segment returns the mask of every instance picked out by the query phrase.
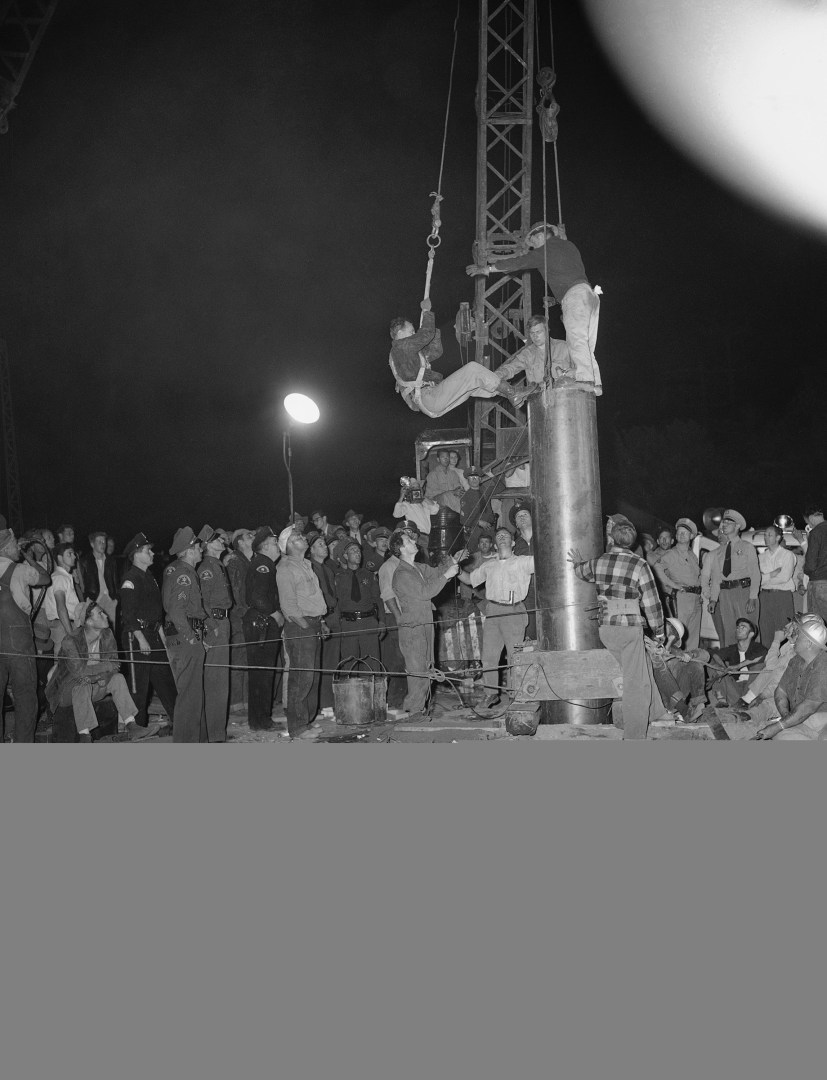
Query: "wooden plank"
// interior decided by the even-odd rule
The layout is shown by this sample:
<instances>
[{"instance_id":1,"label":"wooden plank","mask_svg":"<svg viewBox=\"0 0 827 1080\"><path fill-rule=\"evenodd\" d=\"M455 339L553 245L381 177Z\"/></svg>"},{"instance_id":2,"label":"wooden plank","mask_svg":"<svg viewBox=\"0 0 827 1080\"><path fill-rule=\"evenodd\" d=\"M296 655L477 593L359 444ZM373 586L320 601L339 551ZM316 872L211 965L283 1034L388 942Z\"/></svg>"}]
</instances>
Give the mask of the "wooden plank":
<instances>
[{"instance_id":1,"label":"wooden plank","mask_svg":"<svg viewBox=\"0 0 827 1080\"><path fill-rule=\"evenodd\" d=\"M622 677L620 667L607 649L516 652L514 658L513 684L519 691L516 701L566 699L570 700L613 699L622 697Z\"/></svg>"}]
</instances>

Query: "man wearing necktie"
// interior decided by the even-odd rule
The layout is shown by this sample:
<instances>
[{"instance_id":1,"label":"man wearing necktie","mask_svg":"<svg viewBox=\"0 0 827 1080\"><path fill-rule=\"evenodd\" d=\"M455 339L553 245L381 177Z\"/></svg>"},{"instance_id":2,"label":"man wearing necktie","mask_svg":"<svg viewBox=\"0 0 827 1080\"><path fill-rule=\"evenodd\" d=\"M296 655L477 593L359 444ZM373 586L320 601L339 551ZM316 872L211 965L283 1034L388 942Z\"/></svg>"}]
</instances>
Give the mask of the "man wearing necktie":
<instances>
[{"instance_id":1,"label":"man wearing necktie","mask_svg":"<svg viewBox=\"0 0 827 1080\"><path fill-rule=\"evenodd\" d=\"M376 575L362 567L362 548L356 541L348 540L342 553L347 566L337 570L334 582L338 609L342 624L341 657L374 658L378 662L370 667L377 667L380 656L380 639L385 633L385 614Z\"/></svg>"},{"instance_id":2,"label":"man wearing necktie","mask_svg":"<svg viewBox=\"0 0 827 1080\"><path fill-rule=\"evenodd\" d=\"M736 640L735 625L739 618L747 617L757 624L759 608L758 596L761 582L761 574L757 551L751 542L741 539L740 534L746 527L746 519L738 512L727 508L722 517L719 530L720 546L707 556L710 566L708 585L708 609L712 616L721 647L732 645Z\"/></svg>"}]
</instances>

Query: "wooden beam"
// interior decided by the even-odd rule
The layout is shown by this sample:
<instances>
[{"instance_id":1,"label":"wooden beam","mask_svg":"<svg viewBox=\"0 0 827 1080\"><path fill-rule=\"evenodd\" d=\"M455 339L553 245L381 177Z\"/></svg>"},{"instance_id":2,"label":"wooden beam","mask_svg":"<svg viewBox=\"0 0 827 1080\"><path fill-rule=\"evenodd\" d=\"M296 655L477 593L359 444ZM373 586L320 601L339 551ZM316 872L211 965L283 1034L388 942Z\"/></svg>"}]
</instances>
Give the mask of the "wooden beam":
<instances>
[{"instance_id":1,"label":"wooden beam","mask_svg":"<svg viewBox=\"0 0 827 1080\"><path fill-rule=\"evenodd\" d=\"M519 652L514 654L513 686L518 690L515 702L555 700L619 699L622 695L622 676L620 667L610 652L604 649L578 651L574 650Z\"/></svg>"}]
</instances>

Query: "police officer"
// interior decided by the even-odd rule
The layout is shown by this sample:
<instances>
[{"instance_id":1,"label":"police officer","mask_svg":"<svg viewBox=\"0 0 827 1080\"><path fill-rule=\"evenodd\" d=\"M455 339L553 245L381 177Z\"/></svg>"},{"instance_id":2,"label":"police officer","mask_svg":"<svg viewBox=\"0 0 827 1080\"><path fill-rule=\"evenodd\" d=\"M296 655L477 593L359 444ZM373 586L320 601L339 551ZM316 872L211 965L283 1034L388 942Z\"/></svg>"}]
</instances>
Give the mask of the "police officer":
<instances>
[{"instance_id":1,"label":"police officer","mask_svg":"<svg viewBox=\"0 0 827 1080\"><path fill-rule=\"evenodd\" d=\"M380 654L380 638L386 634L384 605L381 601L378 579L375 573L361 567L363 549L355 540L349 540L344 543L342 554L347 567L337 570L335 580L337 607L342 623L341 656L346 657L366 658L375 657L378 661Z\"/></svg>"},{"instance_id":2,"label":"police officer","mask_svg":"<svg viewBox=\"0 0 827 1080\"><path fill-rule=\"evenodd\" d=\"M276 664L281 644L281 636L284 617L280 611L275 565L280 556L277 536L269 526L258 528L253 539L253 556L247 571L246 582L246 599L249 606L243 620L248 660L250 665L248 689L248 722L252 731L274 731L276 727L271 718Z\"/></svg>"},{"instance_id":3,"label":"police officer","mask_svg":"<svg viewBox=\"0 0 827 1080\"><path fill-rule=\"evenodd\" d=\"M153 545L143 533L138 533L127 545L123 557L129 567L120 586L120 610L123 647L129 661L128 679L130 692L137 708L135 722L142 727L148 726L147 707L151 688L158 696L168 716L173 718L177 694L175 683L166 653L162 622L164 613L159 586L149 570L154 561Z\"/></svg>"},{"instance_id":4,"label":"police officer","mask_svg":"<svg viewBox=\"0 0 827 1080\"><path fill-rule=\"evenodd\" d=\"M204 742L208 740L204 711L204 658L203 631L206 614L203 606L196 568L202 559L202 545L189 526L177 531L169 551L175 557L164 573L162 589L162 600L167 619L164 629L170 661L178 693L173 718L173 742Z\"/></svg>"},{"instance_id":5,"label":"police officer","mask_svg":"<svg viewBox=\"0 0 827 1080\"><path fill-rule=\"evenodd\" d=\"M200 584L203 605L207 615L204 631L204 644L206 651L204 683L205 717L209 742L225 742L229 702L230 660L230 630L229 615L232 604L232 597L226 570L220 560L226 549L225 539L220 532L205 524L198 537L205 546L205 553L197 571Z\"/></svg>"},{"instance_id":6,"label":"police officer","mask_svg":"<svg viewBox=\"0 0 827 1080\"><path fill-rule=\"evenodd\" d=\"M388 545L391 533L387 527L376 526L367 531L365 538L367 545L364 555L363 568L377 575L380 567L388 558Z\"/></svg>"}]
</instances>

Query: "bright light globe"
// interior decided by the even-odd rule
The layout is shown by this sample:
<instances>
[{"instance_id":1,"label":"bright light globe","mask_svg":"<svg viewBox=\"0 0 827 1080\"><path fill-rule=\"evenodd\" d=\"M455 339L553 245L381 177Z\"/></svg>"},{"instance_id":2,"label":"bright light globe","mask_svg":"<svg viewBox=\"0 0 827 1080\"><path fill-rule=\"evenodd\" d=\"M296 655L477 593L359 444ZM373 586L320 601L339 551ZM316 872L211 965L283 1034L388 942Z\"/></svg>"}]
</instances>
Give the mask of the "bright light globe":
<instances>
[{"instance_id":1,"label":"bright light globe","mask_svg":"<svg viewBox=\"0 0 827 1080\"><path fill-rule=\"evenodd\" d=\"M284 407L291 419L304 424L311 424L319 420L320 410L314 401L306 395L295 393L286 396L284 400Z\"/></svg>"}]
</instances>

